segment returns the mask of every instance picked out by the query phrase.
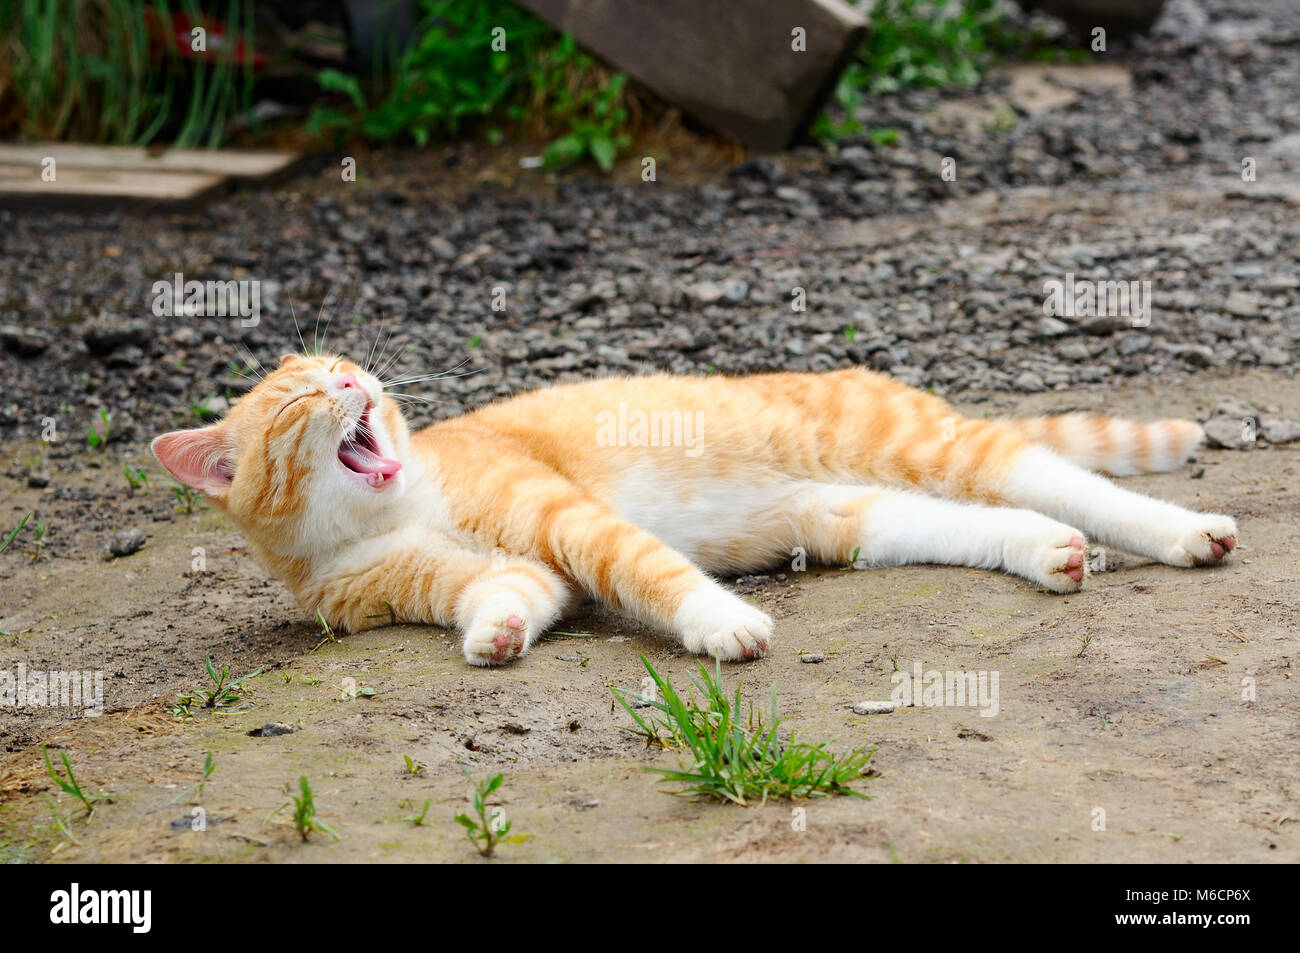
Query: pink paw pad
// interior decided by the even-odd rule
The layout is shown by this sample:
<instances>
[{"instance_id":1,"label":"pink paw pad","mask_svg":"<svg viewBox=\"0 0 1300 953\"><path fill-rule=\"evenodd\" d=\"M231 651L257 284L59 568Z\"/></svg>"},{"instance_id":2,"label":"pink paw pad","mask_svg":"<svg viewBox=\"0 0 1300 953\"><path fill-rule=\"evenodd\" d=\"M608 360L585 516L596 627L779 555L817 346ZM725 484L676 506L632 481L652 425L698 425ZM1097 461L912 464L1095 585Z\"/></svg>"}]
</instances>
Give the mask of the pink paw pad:
<instances>
[{"instance_id":1,"label":"pink paw pad","mask_svg":"<svg viewBox=\"0 0 1300 953\"><path fill-rule=\"evenodd\" d=\"M1210 542L1211 559L1197 560L1197 565L1213 565L1222 560L1227 554L1235 549L1237 545L1236 536L1226 536L1217 539L1212 538Z\"/></svg>"},{"instance_id":2,"label":"pink paw pad","mask_svg":"<svg viewBox=\"0 0 1300 953\"><path fill-rule=\"evenodd\" d=\"M525 623L520 617L511 615L506 621L506 631L502 631L494 637L493 644L497 647L491 656L494 661L505 661L523 651L524 645L524 634Z\"/></svg>"}]
</instances>

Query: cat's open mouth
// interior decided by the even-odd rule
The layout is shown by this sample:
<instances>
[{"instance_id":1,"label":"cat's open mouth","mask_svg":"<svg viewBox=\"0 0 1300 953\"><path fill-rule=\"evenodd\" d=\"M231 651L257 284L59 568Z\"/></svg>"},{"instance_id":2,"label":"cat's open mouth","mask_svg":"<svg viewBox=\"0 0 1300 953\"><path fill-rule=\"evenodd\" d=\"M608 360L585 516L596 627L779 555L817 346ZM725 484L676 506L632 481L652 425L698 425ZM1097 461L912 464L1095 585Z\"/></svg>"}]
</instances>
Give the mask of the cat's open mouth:
<instances>
[{"instance_id":1,"label":"cat's open mouth","mask_svg":"<svg viewBox=\"0 0 1300 953\"><path fill-rule=\"evenodd\" d=\"M358 475L372 488L383 488L402 468L401 462L382 455L375 440L370 421L371 405L366 405L351 434L341 441L338 451L338 458L345 468Z\"/></svg>"}]
</instances>

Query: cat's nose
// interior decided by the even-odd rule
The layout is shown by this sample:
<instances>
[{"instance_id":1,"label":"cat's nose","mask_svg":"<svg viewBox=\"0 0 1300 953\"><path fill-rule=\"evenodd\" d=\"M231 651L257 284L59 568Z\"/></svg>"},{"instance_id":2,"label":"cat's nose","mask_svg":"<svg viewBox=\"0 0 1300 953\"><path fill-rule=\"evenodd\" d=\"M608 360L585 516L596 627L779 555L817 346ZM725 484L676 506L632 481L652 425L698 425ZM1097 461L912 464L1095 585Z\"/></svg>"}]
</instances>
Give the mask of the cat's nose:
<instances>
[{"instance_id":1,"label":"cat's nose","mask_svg":"<svg viewBox=\"0 0 1300 953\"><path fill-rule=\"evenodd\" d=\"M348 373L341 376L335 384L340 390L352 388L362 389L359 382L353 373Z\"/></svg>"}]
</instances>

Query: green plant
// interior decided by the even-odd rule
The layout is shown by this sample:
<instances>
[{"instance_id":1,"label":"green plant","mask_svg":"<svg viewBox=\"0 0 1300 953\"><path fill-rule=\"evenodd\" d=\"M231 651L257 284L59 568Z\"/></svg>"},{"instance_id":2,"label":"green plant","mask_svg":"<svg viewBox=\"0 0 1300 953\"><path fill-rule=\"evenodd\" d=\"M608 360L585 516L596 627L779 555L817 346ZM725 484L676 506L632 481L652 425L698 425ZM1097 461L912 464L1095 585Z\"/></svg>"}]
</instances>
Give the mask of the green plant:
<instances>
[{"instance_id":1,"label":"green plant","mask_svg":"<svg viewBox=\"0 0 1300 953\"><path fill-rule=\"evenodd\" d=\"M67 775L66 780L60 775L52 763L45 744L40 746L48 776L55 782L62 791L78 799L84 806L87 818L94 812L96 801L109 799L106 795L95 795L86 793L75 778L70 760L66 752L59 752Z\"/></svg>"},{"instance_id":2,"label":"green plant","mask_svg":"<svg viewBox=\"0 0 1300 953\"><path fill-rule=\"evenodd\" d=\"M338 103L315 108L306 127L311 134L356 135L379 141L409 139L421 146L481 127L490 141L501 141L505 123L528 135L554 139L546 153L547 165L561 165L589 158L608 171L618 153L629 145L626 77L610 73L579 49L571 36L560 34L508 0L423 0L424 19L412 44L388 59L388 66L378 83L368 83L355 76L328 68L316 75L321 88L335 95Z\"/></svg>"},{"instance_id":3,"label":"green plant","mask_svg":"<svg viewBox=\"0 0 1300 953\"><path fill-rule=\"evenodd\" d=\"M425 826L426 818L432 802L432 798L426 798L421 811L418 815L408 815L402 819L417 826Z\"/></svg>"},{"instance_id":4,"label":"green plant","mask_svg":"<svg viewBox=\"0 0 1300 953\"><path fill-rule=\"evenodd\" d=\"M418 776L426 770L427 766L423 763L414 760L408 755L403 755L405 766L409 775L414 776Z\"/></svg>"},{"instance_id":5,"label":"green plant","mask_svg":"<svg viewBox=\"0 0 1300 953\"><path fill-rule=\"evenodd\" d=\"M868 135L873 144L879 147L883 147L896 144L900 136L899 129L892 127L882 127L871 130Z\"/></svg>"},{"instance_id":6,"label":"green plant","mask_svg":"<svg viewBox=\"0 0 1300 953\"><path fill-rule=\"evenodd\" d=\"M833 111L844 118L835 121L825 111L814 122L810 133L822 143L832 143L845 136L860 133L863 127L855 116L868 95L878 95L913 86L972 86L1000 53L1019 40L1002 25L1002 15L994 0L849 0L854 6L867 7L871 24L868 34L838 81L832 96ZM877 145L889 145L898 137L876 129L870 136ZM887 141L877 141L877 136L885 136Z\"/></svg>"},{"instance_id":7,"label":"green plant","mask_svg":"<svg viewBox=\"0 0 1300 953\"><path fill-rule=\"evenodd\" d=\"M324 637L314 646L313 651L317 650L324 645L328 643L338 643L339 641L331 627L319 609L316 612L316 620Z\"/></svg>"},{"instance_id":8,"label":"green plant","mask_svg":"<svg viewBox=\"0 0 1300 953\"><path fill-rule=\"evenodd\" d=\"M313 793L307 778L304 774L299 779L300 795L292 795L291 802L293 809L292 822L295 829L305 843L312 832L324 833L337 841L341 838L333 827L318 818ZM276 810L277 813L290 805L289 801Z\"/></svg>"},{"instance_id":9,"label":"green plant","mask_svg":"<svg viewBox=\"0 0 1300 953\"><path fill-rule=\"evenodd\" d=\"M0 553L2 553L11 545L13 541L22 530L33 514L28 511L19 522L4 538L0 543Z\"/></svg>"},{"instance_id":10,"label":"green plant","mask_svg":"<svg viewBox=\"0 0 1300 953\"><path fill-rule=\"evenodd\" d=\"M35 548L32 552L32 561L35 562L45 557L44 550L45 542L45 538L48 528L43 518L38 516L33 524L34 534L33 544Z\"/></svg>"},{"instance_id":11,"label":"green plant","mask_svg":"<svg viewBox=\"0 0 1300 953\"><path fill-rule=\"evenodd\" d=\"M171 710L173 715L187 721L192 715L191 709L194 704L201 703L202 707L215 709L220 706L232 704L247 690L242 683L262 673L261 667L239 678L232 678L229 669L223 665L219 673L214 667L209 653L205 663L206 671L212 684L211 688L199 689L193 692L179 695Z\"/></svg>"},{"instance_id":12,"label":"green plant","mask_svg":"<svg viewBox=\"0 0 1300 953\"><path fill-rule=\"evenodd\" d=\"M106 142L143 145L166 133L178 146L219 145L232 117L251 105L253 22L251 0L227 0L223 17L228 33L223 38L207 35L207 51L186 57L174 40L180 26L206 23L197 0L0 0L0 75L5 77L16 108L8 114L19 131L31 138ZM242 45L246 55L240 64L233 54Z\"/></svg>"},{"instance_id":13,"label":"green plant","mask_svg":"<svg viewBox=\"0 0 1300 953\"><path fill-rule=\"evenodd\" d=\"M972 85L992 59L995 46L1003 41L1004 31L999 25L1003 15L993 0L872 0L869 14L872 26L855 58L865 72L863 85L872 93L889 92L902 87L915 85L930 86Z\"/></svg>"},{"instance_id":14,"label":"green plant","mask_svg":"<svg viewBox=\"0 0 1300 953\"><path fill-rule=\"evenodd\" d=\"M838 757L827 750L827 743L800 743L792 733L788 741L780 740L775 691L771 697L768 716L756 715L751 701L747 716L742 715L742 695L740 685L731 699L722 691L720 662L712 674L702 663L693 687L703 694L703 703L697 701L694 692L684 699L644 656L640 657L662 699L641 699L641 703L659 714L644 717L611 685L612 692L636 723L635 731L654 743L669 739L669 746L689 749L693 759L689 766L673 768L652 766L645 768L686 787L676 793L689 797L706 797L742 805L756 799L764 803L770 798L807 798L835 795L865 796L848 785L861 778L874 751L857 749Z\"/></svg>"},{"instance_id":15,"label":"green plant","mask_svg":"<svg viewBox=\"0 0 1300 953\"><path fill-rule=\"evenodd\" d=\"M422 5L424 19L414 42L392 60L380 88L367 90L357 77L327 68L316 76L323 90L344 96L347 107L318 107L308 119L308 132L352 133L380 141L408 138L423 146L436 136L456 136L466 122L487 116L502 106L524 73L523 65L536 58L539 41L551 31L540 21L505 0L479 0L473 4L449 0L426 0ZM507 51L493 50L495 29L503 30Z\"/></svg>"},{"instance_id":16,"label":"green plant","mask_svg":"<svg viewBox=\"0 0 1300 953\"><path fill-rule=\"evenodd\" d=\"M142 467L132 467L129 465L124 466L123 473L128 483L129 488L128 495L133 495L135 491L147 487L149 479L148 474Z\"/></svg>"},{"instance_id":17,"label":"green plant","mask_svg":"<svg viewBox=\"0 0 1300 953\"><path fill-rule=\"evenodd\" d=\"M88 449L94 451L106 446L112 427L112 416L106 409L100 411L100 421L104 431L100 433L92 423L87 425L87 433L86 437Z\"/></svg>"},{"instance_id":18,"label":"green plant","mask_svg":"<svg viewBox=\"0 0 1300 953\"><path fill-rule=\"evenodd\" d=\"M192 791L197 790L197 800L201 801L205 786L215 769L215 759L210 751L205 753L205 758L200 780L187 788L173 798L172 803L182 799Z\"/></svg>"},{"instance_id":19,"label":"green plant","mask_svg":"<svg viewBox=\"0 0 1300 953\"><path fill-rule=\"evenodd\" d=\"M548 55L555 64L570 63L568 69L544 65L539 74L539 82L551 84L547 97L548 107L554 115L568 130L548 146L544 154L546 165L553 167L569 165L589 157L606 173L612 170L617 155L631 144L631 135L621 131L627 125L629 113L622 100L627 77L621 73L613 74L605 84L589 82L555 82L554 77L564 77L575 71L581 75L593 75L594 61L578 51L574 39L566 34Z\"/></svg>"},{"instance_id":20,"label":"green plant","mask_svg":"<svg viewBox=\"0 0 1300 953\"><path fill-rule=\"evenodd\" d=\"M503 815L495 811L489 812L490 805L488 798L503 785L503 774L476 781L463 766L462 770L472 783L469 799L475 816L462 813L455 816L454 821L462 826L471 842L484 857L490 857L499 843L524 843L530 835L511 835L512 822L503 819Z\"/></svg>"},{"instance_id":21,"label":"green plant","mask_svg":"<svg viewBox=\"0 0 1300 953\"><path fill-rule=\"evenodd\" d=\"M172 490L177 502L175 510L187 514L192 514L195 503L203 496L200 492L184 484L178 483L173 486Z\"/></svg>"}]
</instances>

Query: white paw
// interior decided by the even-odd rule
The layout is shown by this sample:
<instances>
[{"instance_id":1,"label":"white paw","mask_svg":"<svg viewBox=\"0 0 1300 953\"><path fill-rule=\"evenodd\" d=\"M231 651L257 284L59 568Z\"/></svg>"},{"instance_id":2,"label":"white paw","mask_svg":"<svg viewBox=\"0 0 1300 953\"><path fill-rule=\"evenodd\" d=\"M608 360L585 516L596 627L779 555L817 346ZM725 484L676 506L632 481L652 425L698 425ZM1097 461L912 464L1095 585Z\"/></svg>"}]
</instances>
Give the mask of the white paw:
<instances>
[{"instance_id":1,"label":"white paw","mask_svg":"<svg viewBox=\"0 0 1300 953\"><path fill-rule=\"evenodd\" d=\"M1006 568L1054 592L1061 593L1072 593L1080 590L1089 571L1087 542L1083 533L1066 525L1046 520L1034 526L1030 536L1022 542L1018 541L1009 545L1006 560Z\"/></svg>"},{"instance_id":2,"label":"white paw","mask_svg":"<svg viewBox=\"0 0 1300 953\"><path fill-rule=\"evenodd\" d=\"M687 649L698 654L707 654L725 661L761 658L767 650L771 639L773 623L769 616L711 582L686 597L675 616L673 626Z\"/></svg>"},{"instance_id":3,"label":"white paw","mask_svg":"<svg viewBox=\"0 0 1300 953\"><path fill-rule=\"evenodd\" d=\"M486 666L503 664L524 653L538 635L529 621L529 610L522 599L512 595L499 595L489 599L478 609L466 631L463 648L466 660L473 665Z\"/></svg>"},{"instance_id":4,"label":"white paw","mask_svg":"<svg viewBox=\"0 0 1300 953\"><path fill-rule=\"evenodd\" d=\"M1206 514L1196 514L1194 524L1183 530L1176 543L1162 560L1169 565L1184 567L1217 565L1237 546L1237 528L1234 520L1226 516Z\"/></svg>"},{"instance_id":5,"label":"white paw","mask_svg":"<svg viewBox=\"0 0 1300 953\"><path fill-rule=\"evenodd\" d=\"M1037 565L1034 580L1053 592L1068 593L1080 591L1088 573L1087 552L1087 543L1082 533L1068 529L1052 539L1042 542L1037 557Z\"/></svg>"}]
</instances>

